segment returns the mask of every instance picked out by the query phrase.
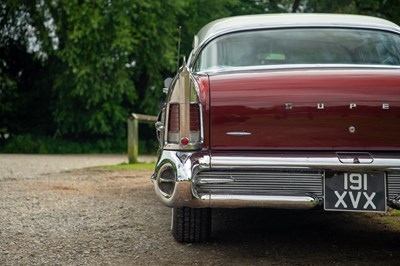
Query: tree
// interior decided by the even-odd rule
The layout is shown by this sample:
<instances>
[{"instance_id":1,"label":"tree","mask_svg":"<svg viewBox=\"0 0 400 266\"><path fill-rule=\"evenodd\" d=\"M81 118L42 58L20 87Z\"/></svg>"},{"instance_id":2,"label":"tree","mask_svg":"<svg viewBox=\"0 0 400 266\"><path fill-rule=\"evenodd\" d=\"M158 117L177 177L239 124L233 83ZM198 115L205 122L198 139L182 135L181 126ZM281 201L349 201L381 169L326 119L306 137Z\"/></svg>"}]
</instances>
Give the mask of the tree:
<instances>
[{"instance_id":1,"label":"tree","mask_svg":"<svg viewBox=\"0 0 400 266\"><path fill-rule=\"evenodd\" d=\"M157 114L162 96L162 81L165 77L173 75L177 68L177 48L180 25L182 27L181 42L181 58L190 52L194 36L202 26L213 20L228 16L265 13L306 12L358 13L383 17L400 24L400 10L396 8L399 4L399 0L340 0L334 1L318 0L154 0L150 1L132 0L3 0L0 5L0 132L10 132L15 135L29 133L54 136L82 141L125 139L126 118L130 112Z\"/></svg>"},{"instance_id":2,"label":"tree","mask_svg":"<svg viewBox=\"0 0 400 266\"><path fill-rule=\"evenodd\" d=\"M2 40L10 40L1 44L2 56L6 66L14 58L23 54L30 59L33 69L47 71L44 76L37 76L38 71L31 72L31 77L24 77L22 81L13 76L18 86L17 101L21 100L23 90L27 88L42 96L42 88L26 86L25 81L36 76L36 82L50 89L51 96L47 104L36 106L35 110L47 110L55 126L53 134L70 138L83 139L123 137L126 119L131 111L140 111L150 113L156 113L155 98L161 98L161 90L154 90L162 81L161 72L172 69L174 63L176 14L172 10L179 12L179 8L173 0L165 1L160 0L149 2L136 0L106 1L101 0L85 1L14 1L8 0L2 4L2 16L0 33ZM27 66L20 63L18 72L26 72ZM9 51L13 47L23 48L11 55ZM13 86L7 85L9 92ZM159 23L161 17L164 23Z\"/></svg>"},{"instance_id":3,"label":"tree","mask_svg":"<svg viewBox=\"0 0 400 266\"><path fill-rule=\"evenodd\" d=\"M384 18L389 20L397 24L400 24L400 10L396 7L400 5L400 0L384 0L386 1L378 0L339 0L335 1L323 0L307 0L307 12L334 13L339 13L360 14L374 16Z\"/></svg>"},{"instance_id":4,"label":"tree","mask_svg":"<svg viewBox=\"0 0 400 266\"><path fill-rule=\"evenodd\" d=\"M38 46L38 40L34 38L30 24L24 22L32 21L32 17L15 3L10 1L1 4L0 29L0 77L1 83L0 100L1 104L0 119L0 131L7 133L20 134L28 129L31 132L45 134L51 131L53 124L51 120L51 115L49 102L51 97L51 88L44 84L48 82L46 70L47 66L43 62L34 52ZM40 109L35 107L40 105Z\"/></svg>"}]
</instances>

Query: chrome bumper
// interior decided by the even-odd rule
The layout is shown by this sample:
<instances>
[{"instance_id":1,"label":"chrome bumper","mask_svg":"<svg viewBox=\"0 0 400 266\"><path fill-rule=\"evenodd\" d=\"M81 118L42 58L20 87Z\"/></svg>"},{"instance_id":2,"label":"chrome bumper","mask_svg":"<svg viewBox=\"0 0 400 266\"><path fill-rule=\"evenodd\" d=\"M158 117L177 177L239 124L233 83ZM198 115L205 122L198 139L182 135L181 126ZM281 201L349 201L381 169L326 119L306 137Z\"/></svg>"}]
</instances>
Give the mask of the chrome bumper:
<instances>
[{"instance_id":1,"label":"chrome bumper","mask_svg":"<svg viewBox=\"0 0 400 266\"><path fill-rule=\"evenodd\" d=\"M207 152L180 152L164 150L160 155L152 178L157 196L164 205L171 207L189 207L202 208L206 207L221 208L257 207L297 209L310 209L323 204L322 185L324 171L331 170L374 171L382 171L395 173L388 194L388 205L400 210L400 155L386 154L374 154L372 161L367 163L343 163L334 152L319 153L311 154L307 157L299 153L261 153L250 156L240 153L215 152L211 154ZM290 176L290 173L299 173L313 171L310 177L315 179L315 175L321 175L317 184L313 184L313 187L320 187L321 191L312 191L291 189L283 191L276 190L258 192L250 189L244 191L239 189L233 193L228 189L218 185L222 189L206 190L199 189L198 183L221 184L230 182L229 174L238 170L243 173L252 172L257 176L259 171L268 174L272 171L279 172L286 171L283 176ZM212 175L208 174L207 178L200 179L204 173L216 173L221 173L221 175ZM285 182L292 182L292 180L281 179ZM297 187L303 187L302 183Z\"/></svg>"},{"instance_id":2,"label":"chrome bumper","mask_svg":"<svg viewBox=\"0 0 400 266\"><path fill-rule=\"evenodd\" d=\"M400 196L397 196L397 197L389 202L389 206L394 207L392 208L399 209L400 211Z\"/></svg>"}]
</instances>

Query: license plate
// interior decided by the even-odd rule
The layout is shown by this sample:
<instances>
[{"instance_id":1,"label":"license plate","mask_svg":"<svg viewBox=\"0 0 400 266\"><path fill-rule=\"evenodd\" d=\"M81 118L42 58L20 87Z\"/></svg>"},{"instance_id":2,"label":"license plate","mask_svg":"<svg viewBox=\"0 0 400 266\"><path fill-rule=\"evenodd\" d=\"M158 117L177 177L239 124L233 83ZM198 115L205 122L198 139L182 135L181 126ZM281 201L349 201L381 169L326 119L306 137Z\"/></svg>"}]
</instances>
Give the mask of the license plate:
<instances>
[{"instance_id":1,"label":"license plate","mask_svg":"<svg viewBox=\"0 0 400 266\"><path fill-rule=\"evenodd\" d=\"M374 212L386 212L387 207L385 173L378 172L374 173L351 172L333 172L331 173L326 173L324 185L324 209L332 211L351 211Z\"/></svg>"}]
</instances>

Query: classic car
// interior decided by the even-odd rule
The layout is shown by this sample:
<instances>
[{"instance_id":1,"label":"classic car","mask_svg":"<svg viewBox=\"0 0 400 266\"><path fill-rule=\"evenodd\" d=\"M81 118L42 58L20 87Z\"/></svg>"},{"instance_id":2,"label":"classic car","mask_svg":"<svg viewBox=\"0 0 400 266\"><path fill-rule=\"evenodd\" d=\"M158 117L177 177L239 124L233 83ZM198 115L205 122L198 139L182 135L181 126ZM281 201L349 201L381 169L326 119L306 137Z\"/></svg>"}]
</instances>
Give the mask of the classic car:
<instances>
[{"instance_id":1,"label":"classic car","mask_svg":"<svg viewBox=\"0 0 400 266\"><path fill-rule=\"evenodd\" d=\"M230 208L259 207L285 209L311 209L318 208L328 211L385 212L390 207L400 209L400 27L386 20L367 16L328 14L269 14L231 17L213 21L202 28L194 38L193 49L168 88L165 102L156 125L160 146L156 168L152 177L156 193L161 202L172 209L172 234L178 242L193 242L208 241L211 231L211 208Z\"/></svg>"}]
</instances>

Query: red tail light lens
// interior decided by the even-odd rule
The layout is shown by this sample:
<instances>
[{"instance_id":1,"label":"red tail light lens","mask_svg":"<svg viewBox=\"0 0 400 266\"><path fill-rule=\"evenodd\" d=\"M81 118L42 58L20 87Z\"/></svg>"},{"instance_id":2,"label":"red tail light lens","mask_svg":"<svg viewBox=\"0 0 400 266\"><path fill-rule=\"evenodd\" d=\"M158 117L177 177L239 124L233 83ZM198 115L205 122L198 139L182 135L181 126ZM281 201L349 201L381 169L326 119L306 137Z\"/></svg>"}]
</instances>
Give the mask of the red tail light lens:
<instances>
[{"instance_id":1,"label":"red tail light lens","mask_svg":"<svg viewBox=\"0 0 400 266\"><path fill-rule=\"evenodd\" d=\"M168 127L169 131L176 132L178 132L180 129L180 108L179 104L172 104L170 105L169 116L169 122Z\"/></svg>"},{"instance_id":2,"label":"red tail light lens","mask_svg":"<svg viewBox=\"0 0 400 266\"><path fill-rule=\"evenodd\" d=\"M200 109L198 104L191 104L190 107L190 131L200 131Z\"/></svg>"},{"instance_id":3,"label":"red tail light lens","mask_svg":"<svg viewBox=\"0 0 400 266\"><path fill-rule=\"evenodd\" d=\"M192 143L196 143L200 142L201 138L201 137L200 131L201 127L200 107L198 103L192 103L190 106L190 123L189 127L190 133L190 142Z\"/></svg>"}]
</instances>

